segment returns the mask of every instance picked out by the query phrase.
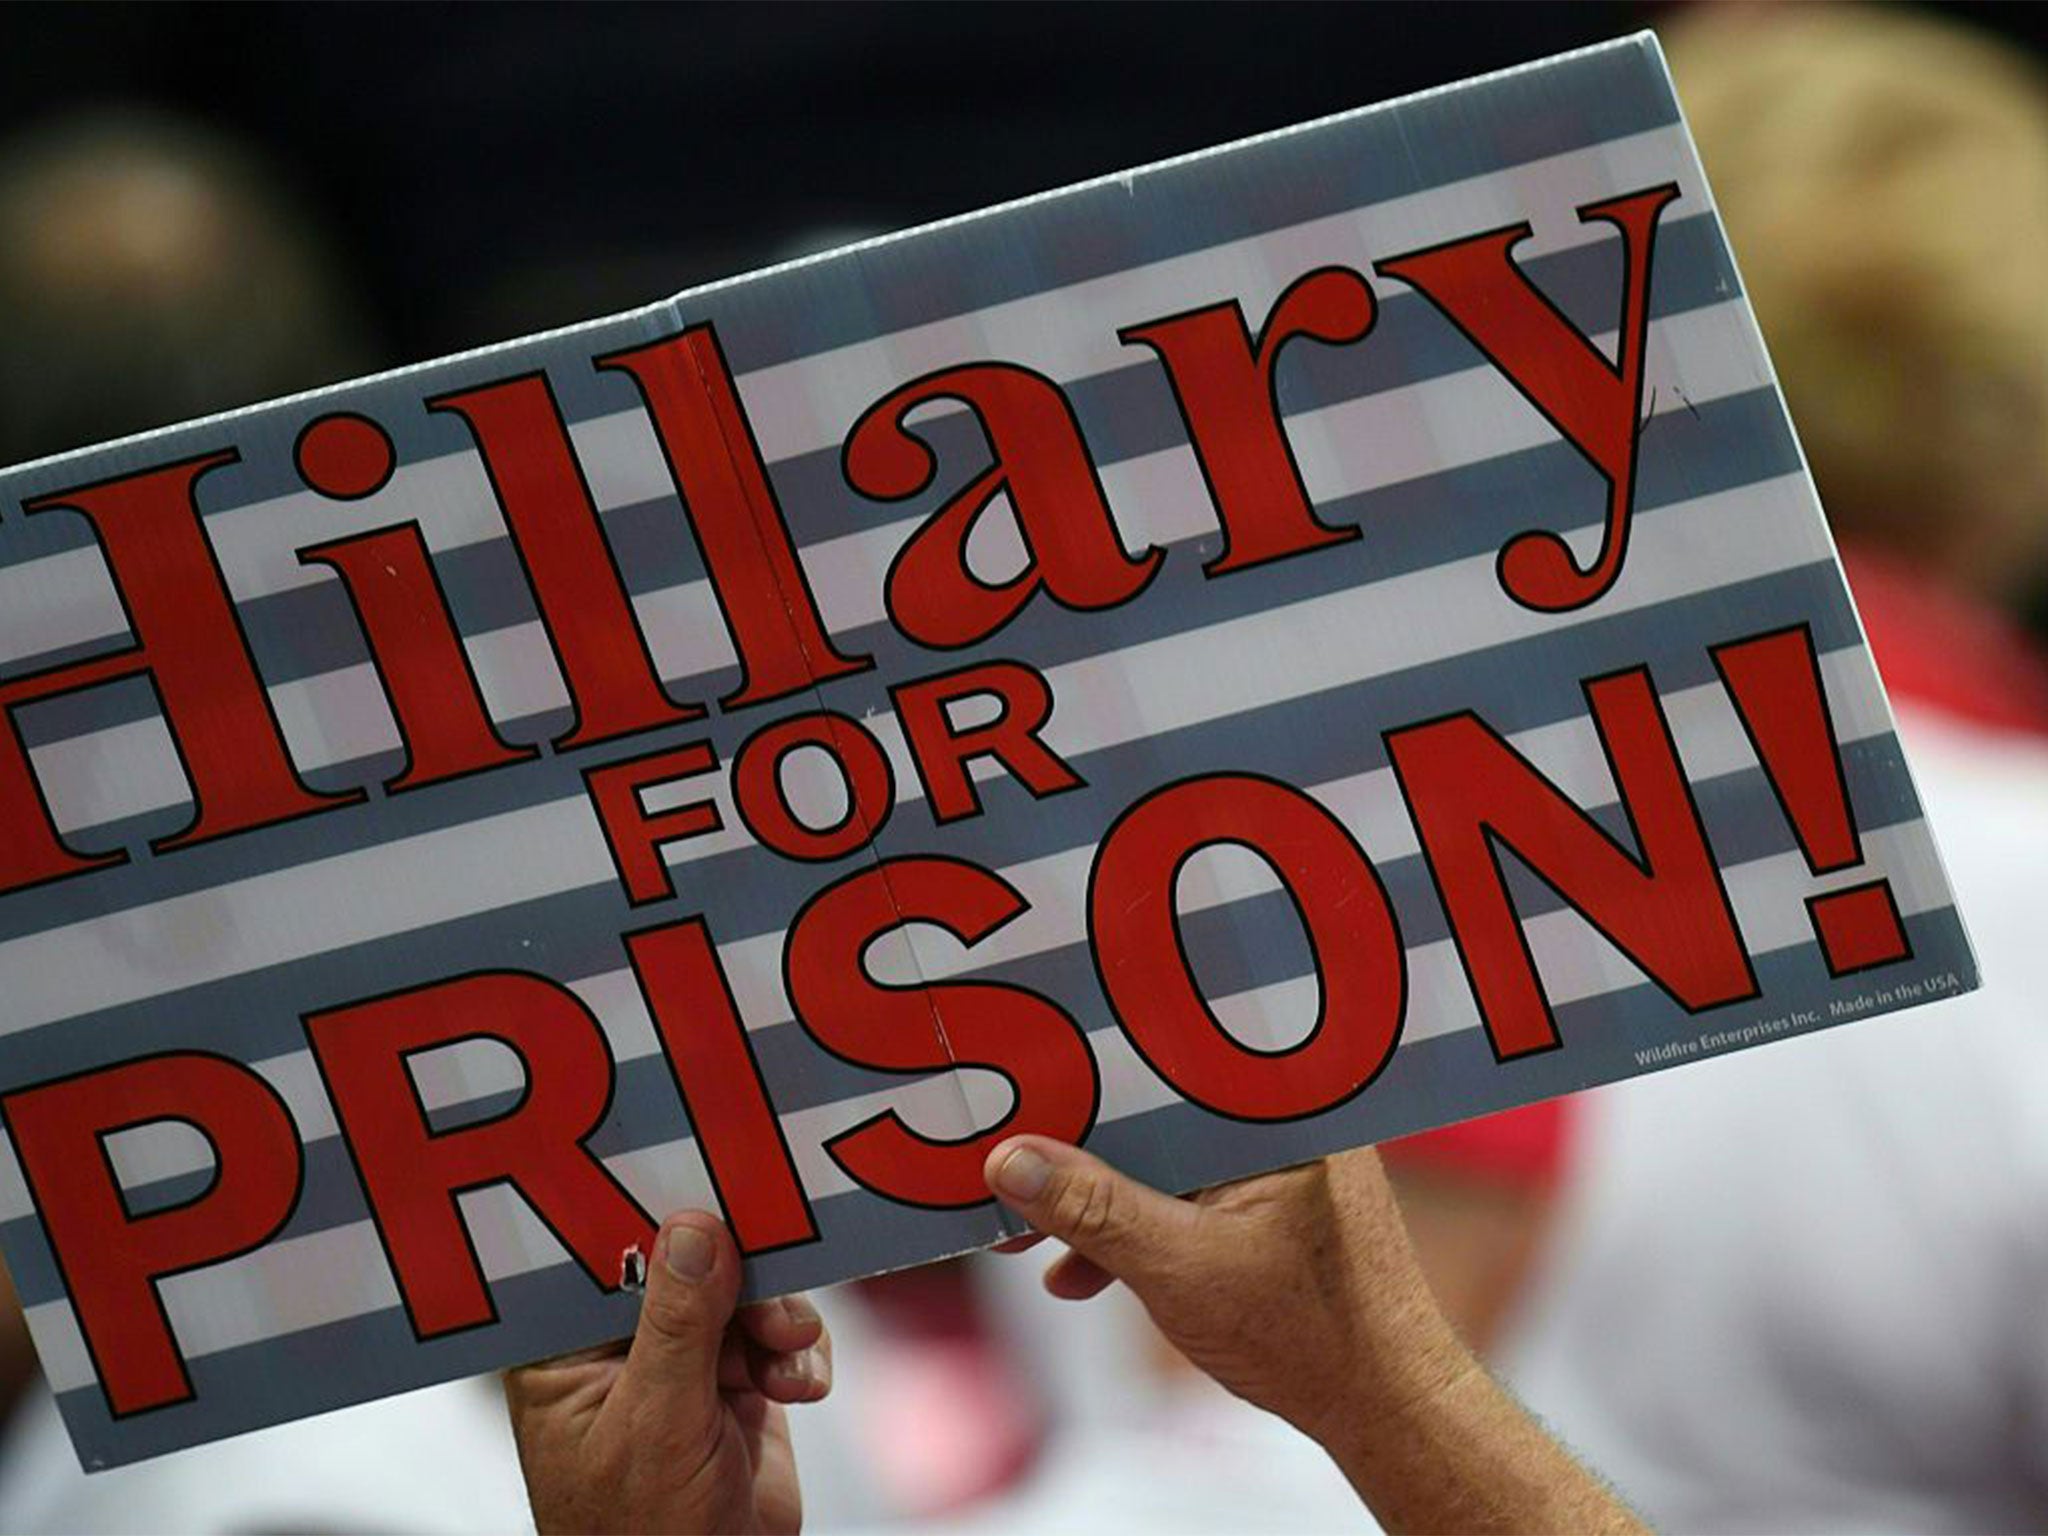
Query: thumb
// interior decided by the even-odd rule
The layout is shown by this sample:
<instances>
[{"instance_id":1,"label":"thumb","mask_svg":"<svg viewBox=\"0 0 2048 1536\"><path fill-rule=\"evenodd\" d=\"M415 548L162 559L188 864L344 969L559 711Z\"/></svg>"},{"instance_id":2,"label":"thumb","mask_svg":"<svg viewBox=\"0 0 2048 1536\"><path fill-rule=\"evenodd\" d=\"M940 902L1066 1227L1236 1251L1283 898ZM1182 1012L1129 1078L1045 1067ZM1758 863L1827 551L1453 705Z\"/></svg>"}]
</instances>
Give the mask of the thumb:
<instances>
[{"instance_id":1,"label":"thumb","mask_svg":"<svg viewBox=\"0 0 2048 1536\"><path fill-rule=\"evenodd\" d=\"M615 1392L683 1432L715 1423L721 1408L717 1382L719 1357L727 1326L736 1312L740 1288L740 1261L736 1246L722 1224L710 1214L694 1212L672 1218L657 1234L639 1319Z\"/></svg>"},{"instance_id":2,"label":"thumb","mask_svg":"<svg viewBox=\"0 0 2048 1536\"><path fill-rule=\"evenodd\" d=\"M1197 1207L1141 1184L1080 1149L1044 1137L1024 1136L1004 1140L991 1153L983 1169L991 1191L1038 1230L1057 1238L1144 1298L1153 1284L1188 1269L1200 1214Z\"/></svg>"}]
</instances>

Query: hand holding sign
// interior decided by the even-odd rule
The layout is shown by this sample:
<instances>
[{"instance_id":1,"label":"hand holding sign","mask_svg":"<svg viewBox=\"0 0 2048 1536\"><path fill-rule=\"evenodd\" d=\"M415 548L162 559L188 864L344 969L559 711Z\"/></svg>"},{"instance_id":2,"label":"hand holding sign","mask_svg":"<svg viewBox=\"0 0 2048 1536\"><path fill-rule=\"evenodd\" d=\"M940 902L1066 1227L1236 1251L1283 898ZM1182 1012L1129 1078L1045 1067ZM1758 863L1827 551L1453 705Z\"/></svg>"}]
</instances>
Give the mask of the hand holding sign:
<instances>
[{"instance_id":1,"label":"hand holding sign","mask_svg":"<svg viewBox=\"0 0 2048 1536\"><path fill-rule=\"evenodd\" d=\"M672 1220L658 1235L638 1328L629 1350L606 1348L514 1370L506 1377L506 1395L539 1530L792 1531L802 1523L800 1495L783 1404L822 1399L831 1384L831 1343L815 1310L798 1297L738 1309L741 1263L730 1234L710 1217L695 1213Z\"/></svg>"},{"instance_id":2,"label":"hand holding sign","mask_svg":"<svg viewBox=\"0 0 2048 1536\"><path fill-rule=\"evenodd\" d=\"M987 1159L988 1187L1038 1229L1072 1245L1047 1280L1060 1295L1090 1296L1115 1278L1128 1282L1173 1344L1230 1391L1291 1421L1324 1445L1387 1529L1641 1531L1630 1513L1525 1416L1460 1344L1426 1287L1377 1156L1369 1149L1175 1199L1128 1178L1086 1152L1038 1136L1005 1140ZM798 1483L783 1404L819 1399L830 1388L830 1342L807 1303L773 1303L738 1310L739 1254L729 1234L708 1215L676 1217L660 1232L638 1329L629 1351L602 1350L521 1369L506 1378L515 1432L539 1530L797 1531L802 1520Z\"/></svg>"},{"instance_id":3,"label":"hand holding sign","mask_svg":"<svg viewBox=\"0 0 2048 1536\"><path fill-rule=\"evenodd\" d=\"M1395 1406L1428 1396L1477 1367L1431 1298L1376 1152L1362 1151L1216 1187L1179 1200L1129 1178L1087 1152L1038 1137L1017 1137L1001 1145L988 1161L989 1186L1008 1207L1070 1250L1046 1272L1047 1289L1069 1299L1086 1299L1117 1280L1129 1285L1170 1343L1230 1391L1323 1441L1362 1405Z\"/></svg>"},{"instance_id":4,"label":"hand holding sign","mask_svg":"<svg viewBox=\"0 0 2048 1536\"><path fill-rule=\"evenodd\" d=\"M1323 1445L1387 1530L1641 1532L1633 1514L1530 1419L1458 1340L1424 1281L1377 1153L1368 1149L1218 1187L1182 1201L1147 1187L1081 1150L1036 1137L1017 1137L997 1147L986 1165L991 1190L1035 1227L1071 1246L1047 1274L1047 1288L1078 1300L1120 1279L1137 1295L1166 1337L1202 1370L1237 1395L1288 1420Z\"/></svg>"}]
</instances>

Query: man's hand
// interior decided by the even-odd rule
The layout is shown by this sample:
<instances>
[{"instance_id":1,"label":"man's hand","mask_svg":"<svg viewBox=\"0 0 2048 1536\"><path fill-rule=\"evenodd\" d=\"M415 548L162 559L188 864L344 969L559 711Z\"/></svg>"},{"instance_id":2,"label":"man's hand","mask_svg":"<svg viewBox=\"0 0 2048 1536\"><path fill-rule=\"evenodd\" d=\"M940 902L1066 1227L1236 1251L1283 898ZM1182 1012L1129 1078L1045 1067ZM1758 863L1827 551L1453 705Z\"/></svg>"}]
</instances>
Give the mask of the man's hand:
<instances>
[{"instance_id":1,"label":"man's hand","mask_svg":"<svg viewBox=\"0 0 2048 1536\"><path fill-rule=\"evenodd\" d=\"M1186 1200L1169 1197L1125 1177L1091 1155L1044 1138L1018 1137L996 1148L986 1173L994 1193L1042 1233L1062 1239L1070 1250L1048 1269L1045 1286L1058 1297L1085 1300L1119 1279L1137 1295L1167 1339L1195 1365L1233 1392L1322 1440L1332 1418L1360 1402L1395 1403L1428 1394L1477 1366L1440 1314L1421 1275L1376 1153L1367 1150L1208 1190Z\"/></svg>"},{"instance_id":2,"label":"man's hand","mask_svg":"<svg viewBox=\"0 0 2048 1536\"><path fill-rule=\"evenodd\" d=\"M832 1348L821 1319L799 1296L739 1308L740 1258L727 1230L711 1215L693 1213L670 1219L657 1236L638 1327L629 1348L614 1346L514 1370L506 1375L506 1397L536 1523L539 1531L795 1532L802 1521L797 1475L782 1404L817 1400L830 1389Z\"/></svg>"},{"instance_id":3,"label":"man's hand","mask_svg":"<svg viewBox=\"0 0 2048 1536\"><path fill-rule=\"evenodd\" d=\"M1046 1287L1057 1296L1081 1300L1120 1280L1136 1294L1166 1337L1200 1368L1237 1395L1280 1415L1321 1443L1388 1531L1640 1533L1643 1529L1621 1503L1520 1409L1461 1344L1428 1291L1376 1153L1366 1150L1176 1199L1127 1178L1086 1152L1029 1135L1008 1140L993 1150L984 1169L991 1189L1039 1232L1063 1240L1070 1250L1047 1271Z\"/></svg>"}]
</instances>

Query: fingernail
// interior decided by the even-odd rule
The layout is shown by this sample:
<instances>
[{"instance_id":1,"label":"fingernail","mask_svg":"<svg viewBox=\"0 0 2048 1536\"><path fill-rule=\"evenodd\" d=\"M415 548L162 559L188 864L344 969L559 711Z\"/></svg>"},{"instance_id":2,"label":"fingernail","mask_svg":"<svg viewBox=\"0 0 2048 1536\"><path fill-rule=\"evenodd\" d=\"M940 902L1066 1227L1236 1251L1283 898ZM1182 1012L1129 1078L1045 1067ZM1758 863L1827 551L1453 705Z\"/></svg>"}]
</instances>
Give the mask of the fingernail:
<instances>
[{"instance_id":1,"label":"fingernail","mask_svg":"<svg viewBox=\"0 0 2048 1536\"><path fill-rule=\"evenodd\" d=\"M670 1272L678 1278L692 1283L701 1282L710 1274L715 1264L716 1254L714 1242L705 1232L693 1227L679 1226L666 1229L663 1235L664 1261Z\"/></svg>"},{"instance_id":2,"label":"fingernail","mask_svg":"<svg viewBox=\"0 0 2048 1536\"><path fill-rule=\"evenodd\" d=\"M799 1327L808 1326L821 1320L815 1307L804 1297L795 1295L782 1297L781 1305L789 1321Z\"/></svg>"},{"instance_id":3,"label":"fingernail","mask_svg":"<svg viewBox=\"0 0 2048 1536\"><path fill-rule=\"evenodd\" d=\"M1019 1147L1007 1156L994 1173L994 1183L999 1193L1019 1202L1034 1202L1043 1192L1055 1171L1047 1159L1028 1147Z\"/></svg>"},{"instance_id":4,"label":"fingernail","mask_svg":"<svg viewBox=\"0 0 2048 1536\"><path fill-rule=\"evenodd\" d=\"M783 1357L775 1363L774 1374L792 1386L817 1388L830 1385L830 1365L819 1348L813 1347L797 1354Z\"/></svg>"}]
</instances>

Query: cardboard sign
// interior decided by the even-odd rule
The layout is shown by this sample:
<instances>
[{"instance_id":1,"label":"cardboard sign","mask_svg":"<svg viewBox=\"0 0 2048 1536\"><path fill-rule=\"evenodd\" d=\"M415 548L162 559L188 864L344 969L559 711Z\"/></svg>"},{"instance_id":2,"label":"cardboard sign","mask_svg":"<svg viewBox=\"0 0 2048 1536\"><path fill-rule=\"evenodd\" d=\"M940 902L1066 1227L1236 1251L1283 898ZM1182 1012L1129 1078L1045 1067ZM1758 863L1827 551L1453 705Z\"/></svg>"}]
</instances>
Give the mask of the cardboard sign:
<instances>
[{"instance_id":1,"label":"cardboard sign","mask_svg":"<svg viewBox=\"0 0 2048 1536\"><path fill-rule=\"evenodd\" d=\"M637 1308L621 1274L669 1210L721 1207L764 1295L985 1246L1013 1229L982 1192L986 1150L1019 1129L1083 1141L1145 1179L1180 1190L1974 986L1974 967L1791 430L1654 43L1647 36L710 287L629 315L14 470L0 509L0 1105L9 1139L0 1239L71 1433L93 1467L623 1334Z\"/></svg>"}]
</instances>

